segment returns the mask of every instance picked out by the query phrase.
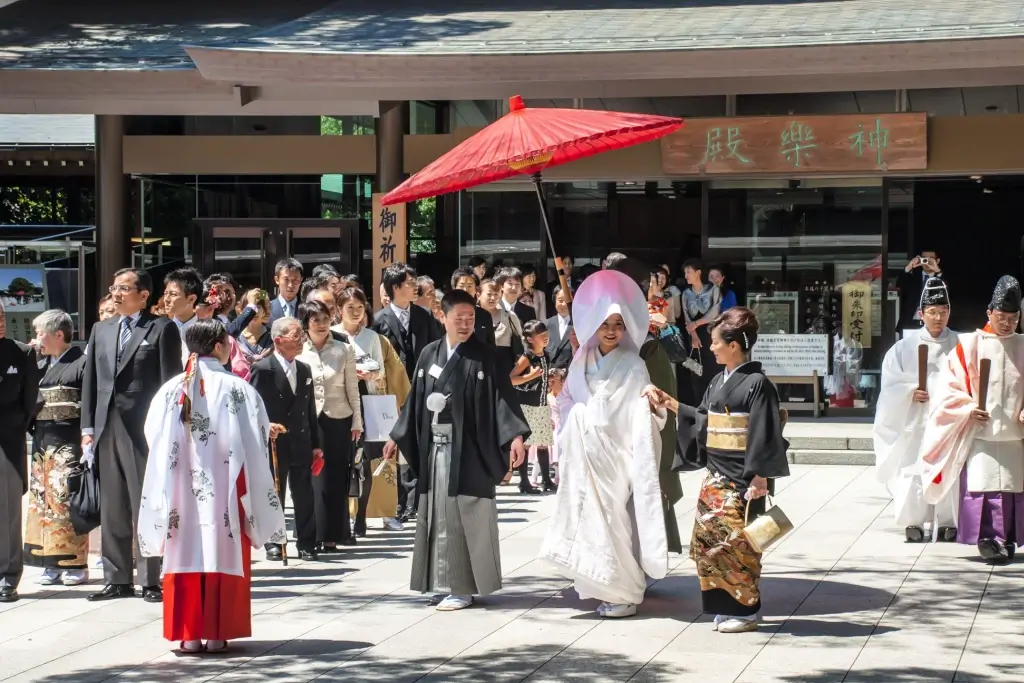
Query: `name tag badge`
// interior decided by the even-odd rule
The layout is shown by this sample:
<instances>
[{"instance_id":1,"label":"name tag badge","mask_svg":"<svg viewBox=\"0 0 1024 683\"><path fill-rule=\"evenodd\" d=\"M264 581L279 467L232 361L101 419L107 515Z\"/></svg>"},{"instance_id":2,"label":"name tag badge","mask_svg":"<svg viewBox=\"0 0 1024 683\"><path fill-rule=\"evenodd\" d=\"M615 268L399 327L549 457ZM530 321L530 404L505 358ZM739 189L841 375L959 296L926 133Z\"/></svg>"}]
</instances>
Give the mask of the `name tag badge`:
<instances>
[{"instance_id":1,"label":"name tag badge","mask_svg":"<svg viewBox=\"0 0 1024 683\"><path fill-rule=\"evenodd\" d=\"M428 372L430 376L436 379L439 379L442 373L443 369L434 363Z\"/></svg>"}]
</instances>

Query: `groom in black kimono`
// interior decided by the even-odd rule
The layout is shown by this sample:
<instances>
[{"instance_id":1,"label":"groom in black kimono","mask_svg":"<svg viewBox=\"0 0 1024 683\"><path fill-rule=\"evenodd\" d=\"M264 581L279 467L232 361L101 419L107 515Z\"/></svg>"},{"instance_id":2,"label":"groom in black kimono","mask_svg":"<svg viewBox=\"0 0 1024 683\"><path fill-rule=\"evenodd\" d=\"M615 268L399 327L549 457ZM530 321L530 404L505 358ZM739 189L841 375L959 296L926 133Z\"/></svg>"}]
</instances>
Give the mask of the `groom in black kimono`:
<instances>
[{"instance_id":1,"label":"groom in black kimono","mask_svg":"<svg viewBox=\"0 0 1024 683\"><path fill-rule=\"evenodd\" d=\"M510 380L495 349L484 345L475 335L476 303L465 291L453 290L442 299L445 337L426 346L414 370L412 388L383 454L392 460L400 448L416 477L419 504L411 583L412 591L447 593L436 609L450 612L471 606L474 595L487 595L502 588L497 526L496 487L511 467L518 467L525 458L524 441L530 433Z\"/></svg>"}]
</instances>

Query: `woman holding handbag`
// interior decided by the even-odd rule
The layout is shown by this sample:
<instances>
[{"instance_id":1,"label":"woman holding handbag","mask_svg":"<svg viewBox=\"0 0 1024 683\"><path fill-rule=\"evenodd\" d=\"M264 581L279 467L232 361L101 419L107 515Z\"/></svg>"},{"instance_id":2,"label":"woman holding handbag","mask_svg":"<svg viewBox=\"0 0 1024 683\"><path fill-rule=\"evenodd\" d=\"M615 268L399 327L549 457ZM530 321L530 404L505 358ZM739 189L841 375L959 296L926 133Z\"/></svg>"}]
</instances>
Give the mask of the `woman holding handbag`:
<instances>
[{"instance_id":1,"label":"woman holding handbag","mask_svg":"<svg viewBox=\"0 0 1024 683\"><path fill-rule=\"evenodd\" d=\"M335 552L338 546L355 545L350 524L348 501L352 467L353 443L358 441L363 429L361 403L359 394L355 354L350 345L336 340L330 332L331 316L328 306L317 300L311 300L299 305L298 315L308 339L298 360L310 366L318 424L323 435L324 468L313 480L315 503L317 541L321 546L321 552Z\"/></svg>"},{"instance_id":2,"label":"woman holding handbag","mask_svg":"<svg viewBox=\"0 0 1024 683\"><path fill-rule=\"evenodd\" d=\"M337 308L341 315L341 323L331 329L347 335L356 357L356 367L360 395L394 395L400 410L410 390L410 382L400 359L388 339L366 326L368 301L362 290L350 287L342 291L337 300ZM381 458L384 444L380 442L364 442L361 449L357 450L357 460L354 464L353 486L349 494L358 499L353 527L353 535L360 538L366 535L366 522L374 479L374 468L370 463ZM383 520L384 528L394 531L403 531L403 524L392 516L384 516ZM397 512L397 480L395 495Z\"/></svg>"},{"instance_id":3,"label":"woman holding handbag","mask_svg":"<svg viewBox=\"0 0 1024 683\"><path fill-rule=\"evenodd\" d=\"M751 350L757 339L758 322L752 311L737 306L710 323L711 352L725 369L714 377L699 407L686 406L660 391L656 403L678 414L675 470L680 471L708 468L707 475L700 491L689 557L697 563L704 612L715 615L715 629L723 634L757 630L761 601L759 582L761 571L761 550L743 534L748 521L765 512L765 497L772 491L774 478L788 476L787 443L782 434L784 423L775 386L762 372L761 363L749 360Z\"/></svg>"},{"instance_id":4,"label":"woman holding handbag","mask_svg":"<svg viewBox=\"0 0 1024 683\"><path fill-rule=\"evenodd\" d=\"M683 318L691 344L691 358L683 364L690 372L690 381L695 401L703 396L712 378L721 369L710 350L711 340L709 326L720 315L721 293L717 287L703 280L703 266L698 259L689 259L684 264L684 275L689 286L683 293Z\"/></svg>"}]
</instances>

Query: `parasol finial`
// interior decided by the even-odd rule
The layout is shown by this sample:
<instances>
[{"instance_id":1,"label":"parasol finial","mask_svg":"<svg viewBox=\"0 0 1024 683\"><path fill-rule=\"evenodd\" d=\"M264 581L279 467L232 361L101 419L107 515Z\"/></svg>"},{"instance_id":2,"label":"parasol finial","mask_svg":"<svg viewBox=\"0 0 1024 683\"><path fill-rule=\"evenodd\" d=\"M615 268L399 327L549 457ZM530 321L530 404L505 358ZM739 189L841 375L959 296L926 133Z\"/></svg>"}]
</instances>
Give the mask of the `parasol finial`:
<instances>
[{"instance_id":1,"label":"parasol finial","mask_svg":"<svg viewBox=\"0 0 1024 683\"><path fill-rule=\"evenodd\" d=\"M523 99L520 95L513 95L509 100L509 108L510 112L518 111L526 109Z\"/></svg>"}]
</instances>

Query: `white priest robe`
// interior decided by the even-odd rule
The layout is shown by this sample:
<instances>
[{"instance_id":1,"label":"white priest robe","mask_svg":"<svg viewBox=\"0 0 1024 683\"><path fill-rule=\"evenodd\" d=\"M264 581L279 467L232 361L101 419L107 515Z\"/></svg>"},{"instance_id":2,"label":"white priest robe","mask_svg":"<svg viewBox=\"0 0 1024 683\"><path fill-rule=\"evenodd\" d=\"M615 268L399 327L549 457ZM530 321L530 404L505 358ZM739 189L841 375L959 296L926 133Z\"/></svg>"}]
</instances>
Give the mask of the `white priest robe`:
<instances>
[{"instance_id":1,"label":"white priest robe","mask_svg":"<svg viewBox=\"0 0 1024 683\"><path fill-rule=\"evenodd\" d=\"M556 498L556 508L540 554L557 565L559 573L573 580L579 597L619 605L641 603L647 586L645 573L656 580L666 576L668 568L668 548L659 477L660 433L668 414L655 415L643 393L652 383L638 349L646 334L649 318L646 303L637 285L617 271L603 271L592 276L580 287L574 307L574 319L581 346L572 362L559 400L560 428L557 437L560 456L560 483ZM622 314L628 332L618 347L602 357L594 337L601 324L614 313Z\"/></svg>"},{"instance_id":2,"label":"white priest robe","mask_svg":"<svg viewBox=\"0 0 1024 683\"><path fill-rule=\"evenodd\" d=\"M934 404L925 433L922 451L925 479L924 499L929 503L937 502L956 487L957 476L965 466L966 493L1021 493L1024 489L1024 431L1019 419L1024 402L1024 336L1015 334L1001 338L983 329L973 333L960 335L957 349L947 357L940 385L933 397ZM977 405L980 380L980 360L986 358L992 360L986 407L991 416L985 424L970 419L970 413Z\"/></svg>"},{"instance_id":3,"label":"white priest robe","mask_svg":"<svg viewBox=\"0 0 1024 683\"><path fill-rule=\"evenodd\" d=\"M249 550L269 541L280 542L285 538L285 518L272 476L268 451L269 420L261 398L249 384L226 371L215 358L191 359L188 371L164 384L152 400L144 430L150 450L142 493L138 527L139 552L145 557L164 557L164 636L169 640L229 640L250 635ZM190 406L186 423L181 418L184 405Z\"/></svg>"},{"instance_id":4,"label":"white priest robe","mask_svg":"<svg viewBox=\"0 0 1024 683\"><path fill-rule=\"evenodd\" d=\"M923 500L921 445L931 405L912 401L918 386L918 347L923 344L928 349L927 372L927 387L932 405L939 392L941 369L947 355L956 348L958 334L947 328L936 338L922 328L908 333L887 352L882 364L881 385L873 426L873 438L876 461L876 473L880 482L884 483L893 499L893 509L896 524L902 527L931 527L937 531L940 527L956 527L958 496L955 491L944 496L938 505L930 505ZM938 533L933 533L933 540L938 540Z\"/></svg>"}]
</instances>

